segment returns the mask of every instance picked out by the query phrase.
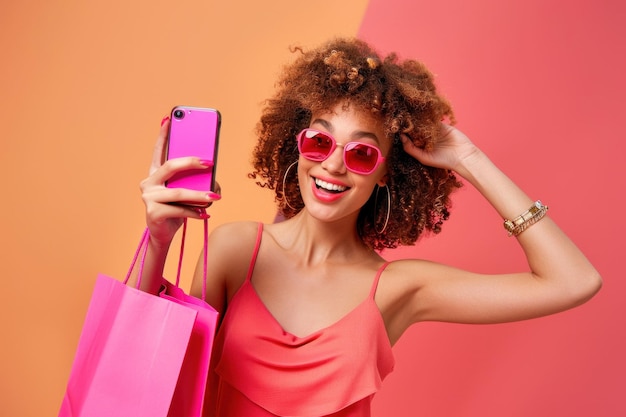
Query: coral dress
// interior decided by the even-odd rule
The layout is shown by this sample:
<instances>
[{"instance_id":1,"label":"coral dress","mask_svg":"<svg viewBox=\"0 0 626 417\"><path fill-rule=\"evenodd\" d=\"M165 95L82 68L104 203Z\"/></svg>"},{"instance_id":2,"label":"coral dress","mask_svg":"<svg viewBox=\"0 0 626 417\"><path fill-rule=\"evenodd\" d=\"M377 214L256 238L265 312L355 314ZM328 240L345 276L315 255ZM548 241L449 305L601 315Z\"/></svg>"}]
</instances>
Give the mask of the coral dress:
<instances>
[{"instance_id":1,"label":"coral dress","mask_svg":"<svg viewBox=\"0 0 626 417\"><path fill-rule=\"evenodd\" d=\"M323 416L342 417L369 417L371 399L379 388L383 379L393 370L394 359L382 317L374 299L379 278L387 264L383 265L374 277L369 296L350 312L333 324L304 337L298 337L284 330L261 301L251 282L251 278L259 249L263 230L260 223L255 248L246 279L231 301L216 337L212 360L214 372L205 407L205 415L213 417L271 417L278 416L319 417Z\"/></svg>"}]
</instances>

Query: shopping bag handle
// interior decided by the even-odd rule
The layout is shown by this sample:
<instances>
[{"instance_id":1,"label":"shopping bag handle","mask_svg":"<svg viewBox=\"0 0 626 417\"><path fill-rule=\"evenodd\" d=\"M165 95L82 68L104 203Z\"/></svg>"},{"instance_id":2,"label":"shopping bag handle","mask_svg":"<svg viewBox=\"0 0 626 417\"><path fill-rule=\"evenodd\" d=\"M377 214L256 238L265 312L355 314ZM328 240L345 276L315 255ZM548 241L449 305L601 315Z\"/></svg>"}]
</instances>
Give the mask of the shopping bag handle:
<instances>
[{"instance_id":1,"label":"shopping bag handle","mask_svg":"<svg viewBox=\"0 0 626 417\"><path fill-rule=\"evenodd\" d=\"M136 288L140 287L142 276L150 235L148 227L146 227L143 233L132 260L123 284L127 284L132 274L134 268L140 255L141 255L139 266ZM208 219L203 219L203 275L202 300L206 302L207 278L208 269L207 264L208 230ZM180 282L180 278L184 253L184 249L186 237L187 223L187 218L183 219L181 242L175 285L178 287Z\"/></svg>"},{"instance_id":2,"label":"shopping bag handle","mask_svg":"<svg viewBox=\"0 0 626 417\"><path fill-rule=\"evenodd\" d=\"M138 246L132 259L128 270L125 278L123 282L124 284L128 284L128 282L132 274L132 272L136 264L137 259L143 250L145 254L145 249L147 246L147 241L149 234L149 229L146 227L143 233ZM136 287L139 287L139 281ZM144 258L142 255L142 259ZM140 276L139 279L140 281Z\"/></svg>"}]
</instances>

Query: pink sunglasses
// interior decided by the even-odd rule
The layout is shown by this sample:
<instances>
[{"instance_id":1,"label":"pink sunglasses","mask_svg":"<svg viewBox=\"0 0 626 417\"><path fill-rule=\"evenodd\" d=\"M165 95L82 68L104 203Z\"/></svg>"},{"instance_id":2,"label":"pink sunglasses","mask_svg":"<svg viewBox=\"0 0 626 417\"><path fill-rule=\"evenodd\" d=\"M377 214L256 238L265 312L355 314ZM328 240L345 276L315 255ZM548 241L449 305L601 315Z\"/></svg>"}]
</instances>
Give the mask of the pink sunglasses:
<instances>
[{"instance_id":1,"label":"pink sunglasses","mask_svg":"<svg viewBox=\"0 0 626 417\"><path fill-rule=\"evenodd\" d=\"M370 144L358 142L349 142L343 145L343 160L347 169L357 174L365 175L370 174L376 170L381 163L385 161L379 148ZM325 160L331 155L338 145L336 141L331 135L312 129L303 129L298 135L297 140L298 148L301 155L308 160L320 162Z\"/></svg>"}]
</instances>

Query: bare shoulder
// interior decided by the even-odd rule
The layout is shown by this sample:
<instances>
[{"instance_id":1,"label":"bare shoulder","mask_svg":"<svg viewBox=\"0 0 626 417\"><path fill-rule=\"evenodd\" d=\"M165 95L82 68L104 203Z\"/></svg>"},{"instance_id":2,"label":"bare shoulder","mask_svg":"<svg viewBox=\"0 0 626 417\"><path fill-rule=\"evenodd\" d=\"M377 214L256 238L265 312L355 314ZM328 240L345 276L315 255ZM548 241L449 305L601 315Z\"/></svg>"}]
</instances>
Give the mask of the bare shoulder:
<instances>
[{"instance_id":1,"label":"bare shoulder","mask_svg":"<svg viewBox=\"0 0 626 417\"><path fill-rule=\"evenodd\" d=\"M388 295L394 302L407 297L412 297L419 293L424 293L427 287L429 291L437 290L438 287L452 281L464 279L478 275L473 273L456 268L445 264L423 259L401 259L390 262L381 278L381 284Z\"/></svg>"},{"instance_id":2,"label":"bare shoulder","mask_svg":"<svg viewBox=\"0 0 626 417\"><path fill-rule=\"evenodd\" d=\"M376 295L376 301L382 311L394 311L397 313L398 306L406 306L408 301L425 285L428 280L428 276L436 274L437 265L429 261L417 259L401 259L389 262L380 278Z\"/></svg>"},{"instance_id":3,"label":"bare shoulder","mask_svg":"<svg viewBox=\"0 0 626 417\"><path fill-rule=\"evenodd\" d=\"M238 267L244 264L247 266L248 262L243 262L249 260L254 248L259 227L259 223L253 222L235 222L221 225L215 228L212 232L209 238L208 251L208 256L214 266L221 270L222 274L230 276L232 271L237 275Z\"/></svg>"},{"instance_id":4,"label":"bare shoulder","mask_svg":"<svg viewBox=\"0 0 626 417\"><path fill-rule=\"evenodd\" d=\"M225 250L229 251L239 249L241 244L250 243L254 244L258 231L259 223L255 222L233 222L220 225L213 230L210 237L210 244L214 242L218 244L220 250Z\"/></svg>"},{"instance_id":5,"label":"bare shoulder","mask_svg":"<svg viewBox=\"0 0 626 417\"><path fill-rule=\"evenodd\" d=\"M259 224L255 222L233 222L218 226L210 233L207 252L207 298L214 307L221 311L224 306L224 302L231 298L244 281L255 245ZM192 287L194 294L200 294L202 289L203 264L201 255L197 264Z\"/></svg>"}]
</instances>

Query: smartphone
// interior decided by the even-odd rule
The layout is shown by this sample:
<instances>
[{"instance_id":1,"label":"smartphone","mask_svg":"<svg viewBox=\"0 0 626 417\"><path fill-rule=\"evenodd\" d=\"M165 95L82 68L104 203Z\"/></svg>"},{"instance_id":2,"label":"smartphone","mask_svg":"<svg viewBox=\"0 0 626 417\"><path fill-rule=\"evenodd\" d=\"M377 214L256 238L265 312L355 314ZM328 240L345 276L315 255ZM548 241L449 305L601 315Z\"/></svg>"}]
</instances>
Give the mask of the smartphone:
<instances>
[{"instance_id":1,"label":"smartphone","mask_svg":"<svg viewBox=\"0 0 626 417\"><path fill-rule=\"evenodd\" d=\"M191 156L214 162L212 167L203 169L192 169L175 174L165 183L168 188L184 188L201 191L215 191L215 177L221 117L220 113L217 109L185 106L175 106L171 112L169 134L167 143L166 154L167 159Z\"/></svg>"}]
</instances>

